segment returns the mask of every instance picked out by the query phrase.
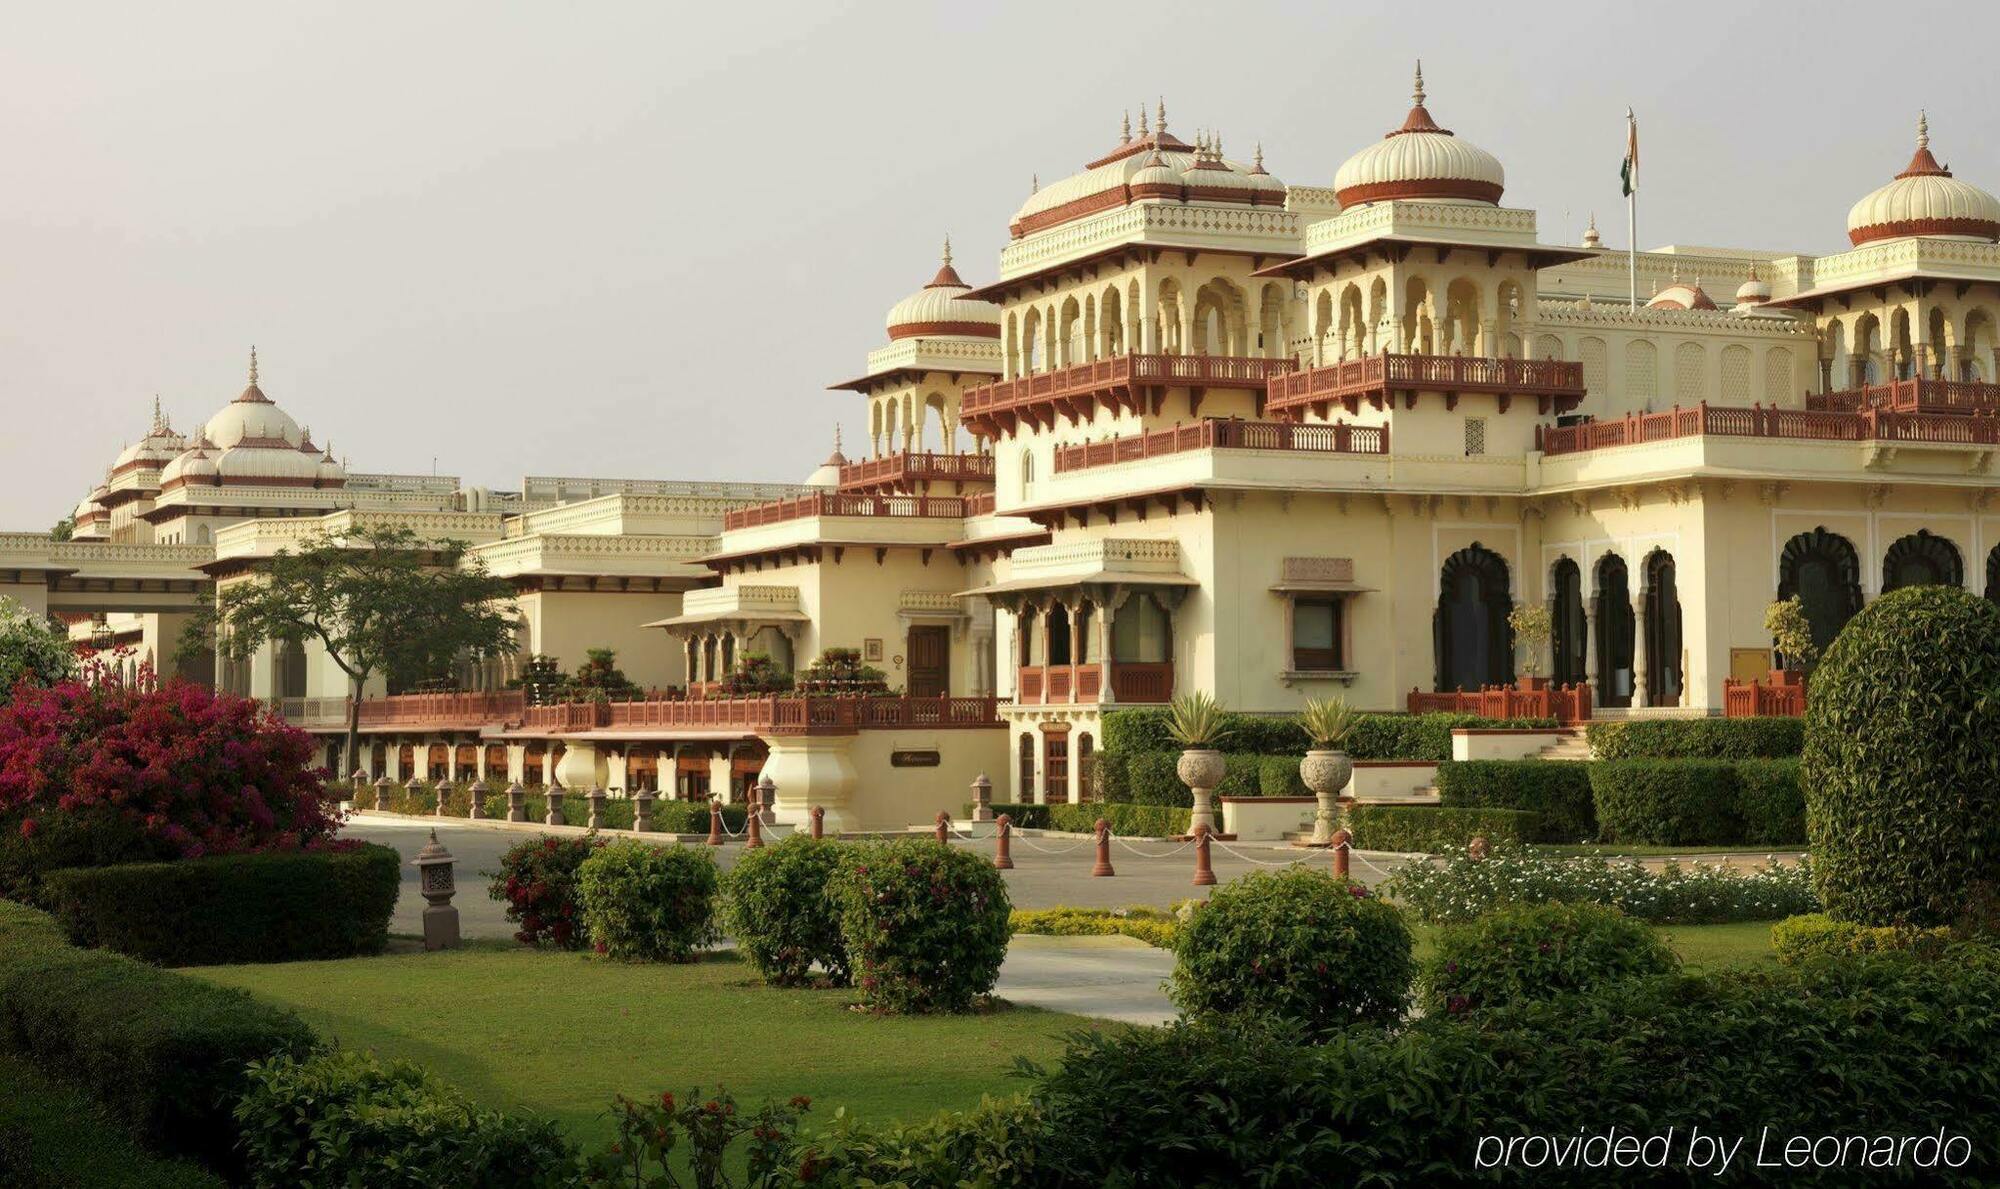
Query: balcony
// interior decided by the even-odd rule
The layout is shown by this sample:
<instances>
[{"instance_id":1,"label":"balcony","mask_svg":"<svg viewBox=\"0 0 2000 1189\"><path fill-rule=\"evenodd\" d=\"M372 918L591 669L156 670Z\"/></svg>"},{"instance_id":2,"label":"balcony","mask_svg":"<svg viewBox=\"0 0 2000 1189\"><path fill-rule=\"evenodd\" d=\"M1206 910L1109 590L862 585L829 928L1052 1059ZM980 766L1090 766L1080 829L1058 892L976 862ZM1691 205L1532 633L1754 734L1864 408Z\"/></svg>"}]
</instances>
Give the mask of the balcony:
<instances>
[{"instance_id":1,"label":"balcony","mask_svg":"<svg viewBox=\"0 0 2000 1189\"><path fill-rule=\"evenodd\" d=\"M1513 397L1534 397L1542 414L1573 409L1585 395L1581 363L1566 361L1384 353L1273 377L1268 386L1266 413L1312 410L1325 417L1336 403L1355 414L1363 400L1380 409L1400 391L1405 394L1405 407L1413 407L1420 391L1443 393L1447 409L1455 408L1459 396L1470 392L1496 395L1503 414Z\"/></svg>"},{"instance_id":2,"label":"balcony","mask_svg":"<svg viewBox=\"0 0 2000 1189\"><path fill-rule=\"evenodd\" d=\"M1856 412L1872 409L1904 413L1942 414L2000 414L2000 384L1971 381L1917 378L1809 396L1806 403L1809 410L1832 412Z\"/></svg>"},{"instance_id":3,"label":"balcony","mask_svg":"<svg viewBox=\"0 0 2000 1189\"><path fill-rule=\"evenodd\" d=\"M1107 666L1096 663L1071 665L1018 666L1015 705L1050 705L1100 702L1103 694L1103 671ZM1112 700L1121 703L1162 703L1172 700L1173 668L1172 663L1113 662L1109 664Z\"/></svg>"},{"instance_id":4,"label":"balcony","mask_svg":"<svg viewBox=\"0 0 2000 1189\"><path fill-rule=\"evenodd\" d=\"M809 495L732 510L724 515L724 530L730 531L821 516L941 518L962 519L966 514L965 499L957 496L915 496L836 492L817 492Z\"/></svg>"},{"instance_id":5,"label":"balcony","mask_svg":"<svg viewBox=\"0 0 2000 1189\"><path fill-rule=\"evenodd\" d=\"M363 727L410 731L474 731L490 727L517 728L526 733L555 735L607 730L671 733L677 731L732 731L761 735L842 735L870 729L941 729L1001 726L992 697L817 697L786 695L727 699L656 698L598 703L576 701L528 707L520 690L500 692L404 695L365 700L361 705ZM278 705L281 715L294 724L322 731L344 727L347 699L334 698L283 699Z\"/></svg>"},{"instance_id":6,"label":"balcony","mask_svg":"<svg viewBox=\"0 0 2000 1189\"><path fill-rule=\"evenodd\" d=\"M907 451L842 466L839 473L839 490L844 493L902 492L933 483L945 483L990 485L994 480L994 460L991 454L912 452Z\"/></svg>"},{"instance_id":7,"label":"balcony","mask_svg":"<svg viewBox=\"0 0 2000 1189\"><path fill-rule=\"evenodd\" d=\"M1038 429L1053 426L1059 415L1074 425L1101 406L1138 413L1159 411L1166 389L1173 387L1262 389L1270 378L1295 370L1293 359L1199 355L1127 355L1084 363L968 389L961 402L961 421L983 438L1010 435L1019 424Z\"/></svg>"},{"instance_id":8,"label":"balcony","mask_svg":"<svg viewBox=\"0 0 2000 1189\"><path fill-rule=\"evenodd\" d=\"M1181 426L1099 442L1060 447L1055 452L1054 471L1065 473L1131 461L1214 448L1373 455L1389 454L1389 428L1385 426L1210 420L1193 425Z\"/></svg>"},{"instance_id":9,"label":"balcony","mask_svg":"<svg viewBox=\"0 0 2000 1189\"><path fill-rule=\"evenodd\" d=\"M1970 417L1960 414L1901 413L1871 407L1855 413L1754 407L1713 407L1704 405L1563 427L1537 427L1537 446L1547 455L1560 455L1703 435L1780 439L1941 445L1986 448L2000 445L2000 418Z\"/></svg>"}]
</instances>

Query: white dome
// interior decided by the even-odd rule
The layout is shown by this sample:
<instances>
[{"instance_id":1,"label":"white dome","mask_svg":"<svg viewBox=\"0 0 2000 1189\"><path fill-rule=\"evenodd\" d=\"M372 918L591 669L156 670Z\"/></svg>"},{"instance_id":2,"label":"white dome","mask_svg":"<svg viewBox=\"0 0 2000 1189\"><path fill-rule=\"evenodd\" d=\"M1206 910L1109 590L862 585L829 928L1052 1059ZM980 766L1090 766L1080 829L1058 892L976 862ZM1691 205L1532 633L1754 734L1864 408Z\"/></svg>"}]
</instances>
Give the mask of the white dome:
<instances>
[{"instance_id":1,"label":"white dome","mask_svg":"<svg viewBox=\"0 0 2000 1189\"><path fill-rule=\"evenodd\" d=\"M926 286L900 301L888 311L885 321L891 340L919 335L1000 338L1001 309L993 303L964 296L971 290L953 268L949 239L945 243L941 268Z\"/></svg>"},{"instance_id":2,"label":"white dome","mask_svg":"<svg viewBox=\"0 0 2000 1189\"><path fill-rule=\"evenodd\" d=\"M1011 222L1016 235L1123 204L1135 197L1130 191L1140 186L1181 186L1185 174L1206 154L1167 132L1162 108L1160 128L1148 134L1142 124L1140 137L1121 141L1117 149L1079 172L1037 189L1016 211ZM1263 170L1260 153L1253 167L1219 160L1228 173L1256 179L1247 183L1224 181L1212 188L1228 187L1242 192L1242 201L1274 205L1283 200L1284 183ZM1165 175L1156 171L1161 165L1171 172ZM1231 201L1216 195L1208 201Z\"/></svg>"},{"instance_id":3,"label":"white dome","mask_svg":"<svg viewBox=\"0 0 2000 1189\"><path fill-rule=\"evenodd\" d=\"M804 485L810 487L831 490L838 488L841 469L850 464L841 448L840 430L836 425L834 448L829 457L805 478Z\"/></svg>"},{"instance_id":4,"label":"white dome","mask_svg":"<svg viewBox=\"0 0 2000 1189\"><path fill-rule=\"evenodd\" d=\"M1750 277L1738 288L1735 295L1736 301L1739 306L1759 304L1770 301L1772 294L1770 284L1759 277L1753 264Z\"/></svg>"},{"instance_id":5,"label":"white dome","mask_svg":"<svg viewBox=\"0 0 2000 1189\"><path fill-rule=\"evenodd\" d=\"M212 481L218 473L214 458L204 441L167 463L161 474L162 485L200 481Z\"/></svg>"},{"instance_id":6,"label":"white dome","mask_svg":"<svg viewBox=\"0 0 2000 1189\"><path fill-rule=\"evenodd\" d=\"M252 351L248 385L231 403L211 417L204 427L203 435L214 447L225 451L246 443L262 447L298 447L304 442L304 435L297 423L265 395L258 385L258 364L254 347Z\"/></svg>"},{"instance_id":7,"label":"white dome","mask_svg":"<svg viewBox=\"0 0 2000 1189\"><path fill-rule=\"evenodd\" d=\"M160 466L188 447L186 438L173 430L162 413L157 397L154 403L152 423L146 435L136 442L125 447L115 459L112 470L117 471L135 467Z\"/></svg>"},{"instance_id":8,"label":"white dome","mask_svg":"<svg viewBox=\"0 0 2000 1189\"><path fill-rule=\"evenodd\" d=\"M318 461L318 477L322 485L330 485L345 484L346 473L343 466L335 460L329 450Z\"/></svg>"},{"instance_id":9,"label":"white dome","mask_svg":"<svg viewBox=\"0 0 2000 1189\"><path fill-rule=\"evenodd\" d=\"M246 445L223 449L215 461L216 474L224 480L243 482L262 480L280 480L290 483L316 480L319 476L319 460L316 455L305 453L293 448Z\"/></svg>"},{"instance_id":10,"label":"white dome","mask_svg":"<svg viewBox=\"0 0 2000 1189\"><path fill-rule=\"evenodd\" d=\"M1403 199L1497 205L1504 190L1504 171L1497 157L1437 126L1425 107L1420 65L1412 108L1402 126L1349 158L1337 171L1334 186L1342 208L1370 202Z\"/></svg>"},{"instance_id":11,"label":"white dome","mask_svg":"<svg viewBox=\"0 0 2000 1189\"><path fill-rule=\"evenodd\" d=\"M1940 166L1929 150L1927 117L1920 115L1916 151L1906 169L1893 180L1864 197L1850 209L1846 228L1854 246L1881 239L1917 236L2000 241L2000 198L1952 176L1950 171Z\"/></svg>"},{"instance_id":12,"label":"white dome","mask_svg":"<svg viewBox=\"0 0 2000 1189\"><path fill-rule=\"evenodd\" d=\"M1700 285L1698 279L1692 284L1679 282L1677 277L1672 284L1655 294L1647 304L1647 309L1714 310L1718 308L1712 299Z\"/></svg>"}]
</instances>

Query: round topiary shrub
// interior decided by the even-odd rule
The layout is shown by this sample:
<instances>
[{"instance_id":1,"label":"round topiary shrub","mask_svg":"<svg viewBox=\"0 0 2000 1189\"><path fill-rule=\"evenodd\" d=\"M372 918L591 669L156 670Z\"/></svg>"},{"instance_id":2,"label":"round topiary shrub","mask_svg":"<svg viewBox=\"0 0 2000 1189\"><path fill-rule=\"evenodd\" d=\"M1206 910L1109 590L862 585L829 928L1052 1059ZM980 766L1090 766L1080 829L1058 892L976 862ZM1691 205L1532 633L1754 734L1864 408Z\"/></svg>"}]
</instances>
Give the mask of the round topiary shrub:
<instances>
[{"instance_id":1,"label":"round topiary shrub","mask_svg":"<svg viewBox=\"0 0 2000 1189\"><path fill-rule=\"evenodd\" d=\"M1357 1023L1391 1023L1401 1017L1413 976L1412 937L1398 910L1358 884L1351 884L1322 871L1294 867L1283 872L1257 872L1218 888L1182 928L1176 946L1178 961L1167 988L1171 999L1189 1017L1254 1011L1290 1018L1318 1033Z\"/></svg>"},{"instance_id":2,"label":"round topiary shrub","mask_svg":"<svg viewBox=\"0 0 2000 1189\"><path fill-rule=\"evenodd\" d=\"M831 891L839 906L843 941L865 1004L887 1013L963 1012L992 988L1007 950L1011 906L1003 879L988 858L925 838L843 847Z\"/></svg>"},{"instance_id":3,"label":"round topiary shrub","mask_svg":"<svg viewBox=\"0 0 2000 1189\"><path fill-rule=\"evenodd\" d=\"M562 837L544 835L518 842L502 854L499 871L492 873L489 897L506 902L506 919L519 925L514 939L529 946L577 950L589 943L577 893L578 872L584 862L606 843L594 836Z\"/></svg>"},{"instance_id":4,"label":"round topiary shrub","mask_svg":"<svg viewBox=\"0 0 2000 1189\"><path fill-rule=\"evenodd\" d=\"M726 877L730 925L739 946L768 982L785 987L809 982L816 963L835 986L849 983L849 963L841 931L840 912L828 890L846 843L794 834L773 846L744 852Z\"/></svg>"},{"instance_id":5,"label":"round topiary shrub","mask_svg":"<svg viewBox=\"0 0 2000 1189\"><path fill-rule=\"evenodd\" d=\"M707 849L680 845L660 846L629 840L605 844L578 869L578 895L584 923L595 951L622 960L688 962L718 938L716 903L720 882L716 864Z\"/></svg>"},{"instance_id":6,"label":"round topiary shrub","mask_svg":"<svg viewBox=\"0 0 2000 1189\"><path fill-rule=\"evenodd\" d=\"M1801 773L1814 882L1830 917L1862 924L1931 926L1952 923L2000 881L2000 607L1957 588L1921 585L1886 594L1862 610L1841 630L1810 680Z\"/></svg>"},{"instance_id":7,"label":"round topiary shrub","mask_svg":"<svg viewBox=\"0 0 2000 1189\"><path fill-rule=\"evenodd\" d=\"M1502 908L1467 924L1442 928L1420 983L1419 1001L1427 1013L1456 1014L1528 999L1548 998L1567 991L1587 989L1618 980L1677 971L1679 960L1648 926L1611 907L1584 903L1551 903Z\"/></svg>"}]
</instances>

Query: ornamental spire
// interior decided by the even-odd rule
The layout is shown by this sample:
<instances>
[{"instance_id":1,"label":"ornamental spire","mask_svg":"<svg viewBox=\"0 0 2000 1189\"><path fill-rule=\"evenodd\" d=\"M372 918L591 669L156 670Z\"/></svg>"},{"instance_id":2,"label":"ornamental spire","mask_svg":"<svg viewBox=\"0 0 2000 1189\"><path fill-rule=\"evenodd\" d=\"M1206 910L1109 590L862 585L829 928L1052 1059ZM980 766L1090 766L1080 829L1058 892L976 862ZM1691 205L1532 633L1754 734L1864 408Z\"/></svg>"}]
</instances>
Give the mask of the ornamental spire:
<instances>
[{"instance_id":1,"label":"ornamental spire","mask_svg":"<svg viewBox=\"0 0 2000 1189\"><path fill-rule=\"evenodd\" d=\"M163 434L169 428L163 415L160 398L157 393L153 399L153 407L151 435L156 436Z\"/></svg>"},{"instance_id":2,"label":"ornamental spire","mask_svg":"<svg viewBox=\"0 0 2000 1189\"><path fill-rule=\"evenodd\" d=\"M249 384L254 387L258 384L258 363L257 350L254 344L250 347Z\"/></svg>"},{"instance_id":3,"label":"ornamental spire","mask_svg":"<svg viewBox=\"0 0 2000 1189\"><path fill-rule=\"evenodd\" d=\"M949 268L953 265L953 257L950 238L948 234L946 234L943 241L942 258L942 263L944 267Z\"/></svg>"},{"instance_id":4,"label":"ornamental spire","mask_svg":"<svg viewBox=\"0 0 2000 1189\"><path fill-rule=\"evenodd\" d=\"M1129 109L1121 114L1120 145L1129 144L1132 138L1130 113Z\"/></svg>"},{"instance_id":5,"label":"ornamental spire","mask_svg":"<svg viewBox=\"0 0 2000 1189\"><path fill-rule=\"evenodd\" d=\"M1138 108L1138 134L1140 139L1144 139L1149 135L1147 107L1142 102Z\"/></svg>"},{"instance_id":6,"label":"ornamental spire","mask_svg":"<svg viewBox=\"0 0 2000 1189\"><path fill-rule=\"evenodd\" d=\"M1253 172L1261 173L1265 171L1262 145L1260 140L1255 143L1253 162Z\"/></svg>"},{"instance_id":7,"label":"ornamental spire","mask_svg":"<svg viewBox=\"0 0 2000 1189\"><path fill-rule=\"evenodd\" d=\"M1415 67L1413 97L1413 106L1424 106L1426 97L1420 59L1416 59Z\"/></svg>"},{"instance_id":8,"label":"ornamental spire","mask_svg":"<svg viewBox=\"0 0 2000 1189\"><path fill-rule=\"evenodd\" d=\"M1158 99L1156 114L1156 131L1163 135L1167 132L1167 118L1163 96Z\"/></svg>"},{"instance_id":9,"label":"ornamental spire","mask_svg":"<svg viewBox=\"0 0 2000 1189\"><path fill-rule=\"evenodd\" d=\"M1917 137L1916 144L1919 151L1927 149L1929 145L1929 139L1927 119L1927 111L1921 108L1917 127Z\"/></svg>"}]
</instances>

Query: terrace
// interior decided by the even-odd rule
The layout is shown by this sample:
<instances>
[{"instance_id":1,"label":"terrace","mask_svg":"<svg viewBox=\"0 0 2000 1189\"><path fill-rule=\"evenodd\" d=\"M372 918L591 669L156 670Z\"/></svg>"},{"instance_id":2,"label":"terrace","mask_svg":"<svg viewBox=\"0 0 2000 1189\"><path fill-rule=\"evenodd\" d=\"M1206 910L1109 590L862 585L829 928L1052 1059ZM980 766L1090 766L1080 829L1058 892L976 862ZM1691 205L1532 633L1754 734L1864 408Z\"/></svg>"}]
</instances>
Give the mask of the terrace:
<instances>
[{"instance_id":1,"label":"terrace","mask_svg":"<svg viewBox=\"0 0 2000 1189\"><path fill-rule=\"evenodd\" d=\"M1808 396L1807 408L1814 411L1855 412L1872 409L1904 413L1981 414L2000 413L2000 384L1925 378L1915 378Z\"/></svg>"},{"instance_id":2,"label":"terrace","mask_svg":"<svg viewBox=\"0 0 2000 1189\"><path fill-rule=\"evenodd\" d=\"M994 457L989 454L967 453L941 453L905 451L846 465L840 468L838 483L841 493L903 492L919 485L943 483L990 485L994 480Z\"/></svg>"},{"instance_id":3,"label":"terrace","mask_svg":"<svg viewBox=\"0 0 2000 1189\"><path fill-rule=\"evenodd\" d=\"M725 699L688 699L660 696L628 701L568 702L528 707L521 690L478 693L412 694L366 699L360 705L360 726L369 731L480 731L490 729L553 735L603 731L641 732L728 731L751 735L845 735L869 729L940 729L1000 726L992 697L847 697L782 695ZM277 703L278 714L298 726L324 731L344 728L348 701L343 698L293 698Z\"/></svg>"},{"instance_id":4,"label":"terrace","mask_svg":"<svg viewBox=\"0 0 2000 1189\"><path fill-rule=\"evenodd\" d=\"M776 501L728 511L724 517L724 530L731 531L816 517L886 517L962 519L967 513L965 498L955 496L917 496L838 492L816 492L810 495Z\"/></svg>"},{"instance_id":5,"label":"terrace","mask_svg":"<svg viewBox=\"0 0 2000 1189\"><path fill-rule=\"evenodd\" d=\"M1309 409L1325 417L1336 403L1355 414L1363 400L1380 409L1399 392L1404 394L1406 407L1414 407L1419 392L1443 393L1447 409L1455 408L1459 396L1472 392L1498 396L1500 411L1505 412L1514 397L1533 397L1543 415L1576 407L1585 394L1581 363L1566 361L1410 354L1384 354L1343 361L1270 379L1265 411L1297 414Z\"/></svg>"},{"instance_id":6,"label":"terrace","mask_svg":"<svg viewBox=\"0 0 2000 1189\"><path fill-rule=\"evenodd\" d=\"M1135 412L1159 410L1166 390L1171 387L1262 389L1271 378L1295 370L1293 359L1203 355L1134 355L1092 361L968 389L961 402L960 420L980 436L992 438L1011 434L1019 424L1042 429L1053 425L1059 415L1074 425L1101 406Z\"/></svg>"},{"instance_id":7,"label":"terrace","mask_svg":"<svg viewBox=\"0 0 2000 1189\"><path fill-rule=\"evenodd\" d=\"M1214 420L1086 444L1057 447L1053 469L1057 474L1206 449L1278 450L1344 454L1381 455L1389 454L1390 427L1337 424Z\"/></svg>"},{"instance_id":8,"label":"terrace","mask_svg":"<svg viewBox=\"0 0 2000 1189\"><path fill-rule=\"evenodd\" d=\"M2000 445L2000 418L1970 417L1960 414L1906 413L1871 407L1854 413L1756 407L1714 407L1703 405L1560 427L1537 427L1537 446L1545 455L1557 455L1698 436L1713 436L1841 442L1868 442L1941 445L1984 448Z\"/></svg>"},{"instance_id":9,"label":"terrace","mask_svg":"<svg viewBox=\"0 0 2000 1189\"><path fill-rule=\"evenodd\" d=\"M1096 663L1018 666L1016 705L1043 705L1099 702L1104 699L1106 670L1109 674L1110 701L1125 703L1163 703L1172 700L1174 679L1172 662L1113 662L1108 665Z\"/></svg>"}]
</instances>

